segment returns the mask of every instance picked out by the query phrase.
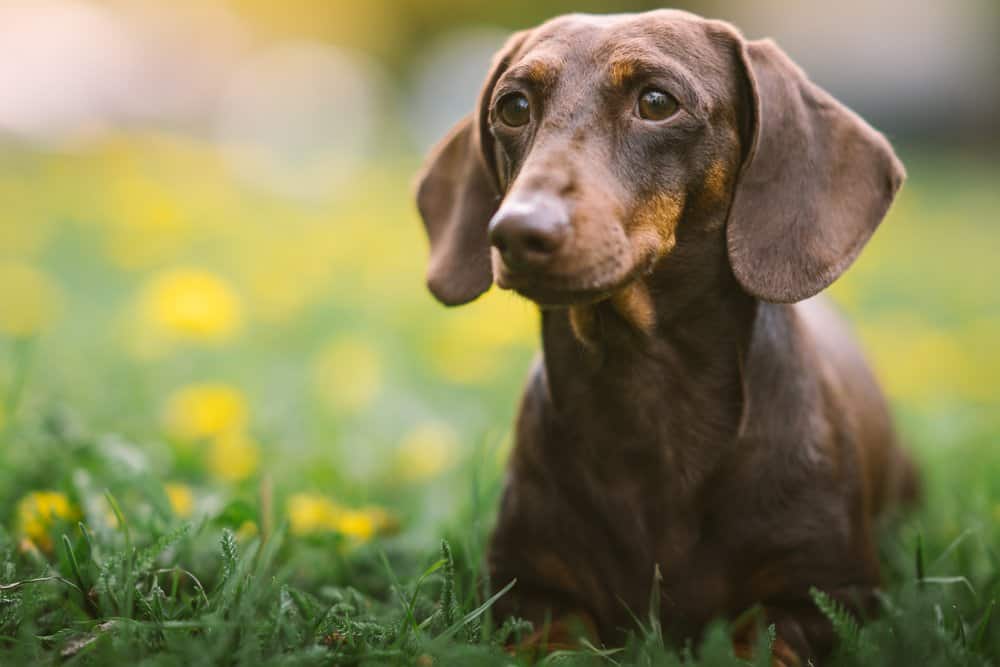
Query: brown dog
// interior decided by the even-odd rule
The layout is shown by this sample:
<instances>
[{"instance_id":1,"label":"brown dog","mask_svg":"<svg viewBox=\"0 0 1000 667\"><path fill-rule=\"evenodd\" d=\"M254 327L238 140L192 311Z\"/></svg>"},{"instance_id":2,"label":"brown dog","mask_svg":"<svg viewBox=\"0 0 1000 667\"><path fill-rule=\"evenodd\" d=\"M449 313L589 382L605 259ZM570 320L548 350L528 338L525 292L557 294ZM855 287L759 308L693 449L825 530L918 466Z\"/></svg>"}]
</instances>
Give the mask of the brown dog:
<instances>
[{"instance_id":1,"label":"brown dog","mask_svg":"<svg viewBox=\"0 0 1000 667\"><path fill-rule=\"evenodd\" d=\"M790 656L817 657L831 648L832 631L809 597L814 585L856 609L869 605L880 577L872 521L891 503L916 495L917 476L894 439L888 408L856 345L836 315L822 301L808 300L842 274L880 223L905 175L885 138L811 82L772 41L747 41L729 24L670 10L637 15L566 16L513 36L497 56L474 111L433 152L419 182L418 205L432 243L428 287L446 305L467 303L496 282L537 302L542 308L543 357L531 374L517 423L516 444L488 562L496 586L518 579L499 609L536 622L578 616L606 642L616 642L648 604L655 565L661 572L662 623L678 637L695 636L712 617L734 617L759 602Z\"/></svg>"}]
</instances>

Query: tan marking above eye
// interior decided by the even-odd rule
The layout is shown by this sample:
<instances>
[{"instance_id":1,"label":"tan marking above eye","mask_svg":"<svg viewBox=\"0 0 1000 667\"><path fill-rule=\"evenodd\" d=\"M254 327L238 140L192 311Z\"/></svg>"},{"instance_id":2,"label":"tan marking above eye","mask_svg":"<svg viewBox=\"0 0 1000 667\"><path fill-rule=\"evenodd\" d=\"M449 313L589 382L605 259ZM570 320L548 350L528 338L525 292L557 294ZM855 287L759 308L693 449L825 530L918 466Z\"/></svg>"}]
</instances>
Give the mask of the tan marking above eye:
<instances>
[{"instance_id":1,"label":"tan marking above eye","mask_svg":"<svg viewBox=\"0 0 1000 667\"><path fill-rule=\"evenodd\" d=\"M557 64L547 59L535 56L510 68L506 76L518 80L525 81L542 90L552 87L558 79L560 68Z\"/></svg>"},{"instance_id":2,"label":"tan marking above eye","mask_svg":"<svg viewBox=\"0 0 1000 667\"><path fill-rule=\"evenodd\" d=\"M541 60L530 62L526 67L526 73L527 77L540 86L544 87L552 84L556 78L557 74L557 68L550 63Z\"/></svg>"},{"instance_id":3,"label":"tan marking above eye","mask_svg":"<svg viewBox=\"0 0 1000 667\"><path fill-rule=\"evenodd\" d=\"M635 75L636 69L636 64L631 61L616 61L611 63L609 71L609 79L614 86L621 87Z\"/></svg>"}]
</instances>

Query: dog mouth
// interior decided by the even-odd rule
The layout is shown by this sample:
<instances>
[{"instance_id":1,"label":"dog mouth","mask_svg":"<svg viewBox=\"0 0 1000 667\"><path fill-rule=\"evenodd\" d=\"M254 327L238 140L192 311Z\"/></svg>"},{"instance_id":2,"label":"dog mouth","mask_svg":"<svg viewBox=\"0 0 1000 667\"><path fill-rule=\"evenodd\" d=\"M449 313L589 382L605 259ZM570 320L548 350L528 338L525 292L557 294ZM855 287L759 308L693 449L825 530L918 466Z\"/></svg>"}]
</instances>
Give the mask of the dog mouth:
<instances>
[{"instance_id":1,"label":"dog mouth","mask_svg":"<svg viewBox=\"0 0 1000 667\"><path fill-rule=\"evenodd\" d=\"M500 260L497 273L497 284L500 288L512 290L542 307L565 307L592 304L605 300L634 280L651 272L653 261L626 265L612 259L597 263L591 270L576 271L571 274L560 274L549 272L511 270Z\"/></svg>"},{"instance_id":2,"label":"dog mouth","mask_svg":"<svg viewBox=\"0 0 1000 667\"><path fill-rule=\"evenodd\" d=\"M614 286L591 288L580 288L564 287L536 284L529 284L505 287L501 284L502 288L511 289L526 298L543 307L553 308L596 303L605 300L614 292Z\"/></svg>"}]
</instances>

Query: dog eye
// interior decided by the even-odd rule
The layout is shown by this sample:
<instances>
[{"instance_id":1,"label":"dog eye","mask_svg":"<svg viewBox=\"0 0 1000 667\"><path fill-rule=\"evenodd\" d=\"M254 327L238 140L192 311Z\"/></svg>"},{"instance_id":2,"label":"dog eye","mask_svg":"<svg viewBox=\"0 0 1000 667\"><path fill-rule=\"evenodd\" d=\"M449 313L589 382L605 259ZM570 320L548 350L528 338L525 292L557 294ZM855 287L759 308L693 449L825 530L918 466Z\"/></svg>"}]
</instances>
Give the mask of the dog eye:
<instances>
[{"instance_id":1,"label":"dog eye","mask_svg":"<svg viewBox=\"0 0 1000 667\"><path fill-rule=\"evenodd\" d=\"M639 116L646 120L659 121L670 117L678 110L679 105L676 99L671 95L661 90L651 88L647 88L641 93L637 105L637 111Z\"/></svg>"},{"instance_id":2,"label":"dog eye","mask_svg":"<svg viewBox=\"0 0 1000 667\"><path fill-rule=\"evenodd\" d=\"M505 124L512 127L519 127L527 124L530 120L530 104L527 98L523 94L517 93L512 93L503 97L500 101L498 107L498 115L501 121Z\"/></svg>"}]
</instances>

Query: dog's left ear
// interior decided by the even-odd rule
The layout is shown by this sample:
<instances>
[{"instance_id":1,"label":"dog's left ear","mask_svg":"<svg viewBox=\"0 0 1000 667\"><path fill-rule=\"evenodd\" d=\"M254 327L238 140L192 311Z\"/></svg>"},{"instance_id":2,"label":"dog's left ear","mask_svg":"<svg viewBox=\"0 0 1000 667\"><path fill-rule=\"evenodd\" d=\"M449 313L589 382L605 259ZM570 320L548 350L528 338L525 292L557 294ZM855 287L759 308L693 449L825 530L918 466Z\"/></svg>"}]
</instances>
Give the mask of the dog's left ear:
<instances>
[{"instance_id":1,"label":"dog's left ear","mask_svg":"<svg viewBox=\"0 0 1000 667\"><path fill-rule=\"evenodd\" d=\"M728 255L735 276L747 293L769 302L794 302L810 297L830 285L853 261L882 220L906 174L886 138L812 82L771 40L749 41L738 38L742 64L745 71L749 144L734 194L727 229Z\"/></svg>"},{"instance_id":2,"label":"dog's left ear","mask_svg":"<svg viewBox=\"0 0 1000 667\"><path fill-rule=\"evenodd\" d=\"M500 205L501 195L493 147L494 141L488 126L488 108L496 82L509 65L511 57L527 36L527 31L514 34L496 55L479 96L476 110L457 124L432 151L417 178L417 205L430 241L430 260L427 275L427 286L437 299L447 305L459 305L471 301L490 288L493 280L488 237L488 223Z\"/></svg>"},{"instance_id":3,"label":"dog's left ear","mask_svg":"<svg viewBox=\"0 0 1000 667\"><path fill-rule=\"evenodd\" d=\"M487 232L488 223L498 206L499 197L484 164L474 117L465 117L433 150L422 173L418 178L417 204L430 241L430 258L427 276L428 288L436 298L447 305L460 305L476 298L491 286L492 279Z\"/></svg>"}]
</instances>

